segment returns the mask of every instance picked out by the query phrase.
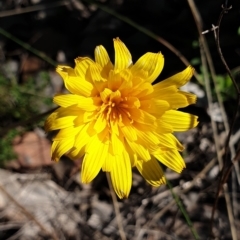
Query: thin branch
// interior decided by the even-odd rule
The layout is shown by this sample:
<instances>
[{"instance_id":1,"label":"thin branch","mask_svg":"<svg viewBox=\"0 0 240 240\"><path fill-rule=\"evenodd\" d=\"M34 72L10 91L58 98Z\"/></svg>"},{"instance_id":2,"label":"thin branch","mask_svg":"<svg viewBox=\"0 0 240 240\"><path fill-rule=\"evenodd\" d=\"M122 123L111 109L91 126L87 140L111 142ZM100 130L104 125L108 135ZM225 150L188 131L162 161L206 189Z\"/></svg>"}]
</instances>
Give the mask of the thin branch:
<instances>
[{"instance_id":1,"label":"thin branch","mask_svg":"<svg viewBox=\"0 0 240 240\"><path fill-rule=\"evenodd\" d=\"M30 213L27 209L14 199L14 197L7 192L3 185L0 184L0 189L8 198L11 201L17 206L28 219L33 221L47 236L51 236L52 239L56 240L58 239L55 233L51 233L46 229L44 225L35 218L35 216Z\"/></svg>"},{"instance_id":2,"label":"thin branch","mask_svg":"<svg viewBox=\"0 0 240 240\"><path fill-rule=\"evenodd\" d=\"M207 66L205 56L203 52L203 50L201 50L201 55L203 66L203 71L205 68L205 73L204 77L206 82L206 88L207 96L209 103L209 107L211 113L212 105L212 101L211 90L207 72ZM217 154L219 163L220 170L223 166L223 159L221 154L220 153L220 148L217 140L218 138L217 132L217 128L216 124L213 120L211 117L211 122L213 130L213 134L216 147ZM227 201L227 199L231 198L229 197L229 193L225 190L227 190L227 188L225 184L223 187L224 196L226 200L226 203L228 214L230 217L228 218L232 219L234 218L233 216L232 207L230 203L229 205L229 201ZM230 225L231 231L233 240L237 240L237 237L235 225L231 224ZM211 235L213 235L212 231L213 223L213 216L215 215L212 215L211 219L211 223L210 227ZM214 205L213 208L213 212L214 212L217 206L218 205ZM217 195L215 199L215 202L217 202L219 196Z\"/></svg>"},{"instance_id":3,"label":"thin branch","mask_svg":"<svg viewBox=\"0 0 240 240\"><path fill-rule=\"evenodd\" d=\"M123 225L121 214L119 208L119 206L116 195L113 188L109 173L106 173L108 183L110 190L111 195L113 202L114 210L116 215L117 225L118 223L118 228L121 240L127 240L124 230Z\"/></svg>"},{"instance_id":4,"label":"thin branch","mask_svg":"<svg viewBox=\"0 0 240 240\"><path fill-rule=\"evenodd\" d=\"M217 160L218 159L214 158L194 177L194 179L185 183L186 187L185 188L181 190L181 187L179 186L174 187L173 190L176 194L180 195L185 194L195 186L196 186L196 182L200 179L203 179L210 170L215 164ZM163 209L154 215L152 219L147 222L143 227L148 228L156 221L162 217L171 207L175 202L174 198L173 200L168 203ZM160 195L162 196L157 195L155 199L154 197L153 201L157 202L165 196ZM159 194L166 194L164 195L170 194L170 189L169 189L164 192ZM220 153L223 154L223 151Z\"/></svg>"},{"instance_id":5,"label":"thin branch","mask_svg":"<svg viewBox=\"0 0 240 240\"><path fill-rule=\"evenodd\" d=\"M70 2L70 1L63 0L65 1L60 1L53 3L48 4L44 4L33 6L22 8L18 8L11 10L4 11L0 12L0 18L7 17L20 14L24 14L26 13L38 11L45 10L52 8L55 8L61 6L65 6L71 3Z\"/></svg>"},{"instance_id":6,"label":"thin branch","mask_svg":"<svg viewBox=\"0 0 240 240\"><path fill-rule=\"evenodd\" d=\"M206 55L207 60L215 87L216 92L220 107L223 118L225 129L228 133L229 131L229 126L226 113L223 105L221 96L218 90L216 82L216 76L211 57L206 40L203 34L202 33L202 22L201 17L199 13L193 0L188 0L189 5L193 14L198 30L200 38L200 41L202 45L204 50L201 55L202 61L205 66L204 67L205 71L207 69L207 65L205 62L205 53ZM216 124L211 118L212 128L213 126L214 139L216 147L216 151L218 156L219 164L219 165L222 170L223 164L223 160L219 153L220 149L217 134ZM209 103L209 107L211 113L212 101L211 90L209 80L206 83L206 88L207 96ZM233 219L232 208L231 204L229 204L229 201L226 201L227 209L228 211L229 219ZM232 236L234 240L238 239L237 238L236 229L234 224L230 224ZM227 194L226 189L224 186L224 195L226 199L229 199L228 192ZM213 221L213 218L214 214L213 213L211 221L211 225L210 229L212 234ZM214 213L217 205L213 205L213 211ZM216 204L217 204L218 200L218 196L217 194L215 201ZM206 73L205 76L205 80L209 78L208 77ZM233 156L235 151L231 151ZM219 24L217 30L219 31ZM233 147L232 150L234 150Z\"/></svg>"},{"instance_id":7,"label":"thin branch","mask_svg":"<svg viewBox=\"0 0 240 240\"><path fill-rule=\"evenodd\" d=\"M223 16L232 8L232 6L228 7L226 2L225 5L222 5L222 10L219 17L217 25L218 25L218 28L216 32L215 37L217 47L220 58L233 83L238 95L237 100L237 106L235 111L234 114L231 125L225 144L225 156L223 169L218 187L217 195L218 197L222 189L222 187L226 182L229 175L234 164L236 158L232 161L229 167L226 167L228 163L227 162L227 155L229 148L230 137L231 137L236 120L237 119L238 109L240 105L240 90L228 66L226 62L221 49L220 40L220 27ZM218 202L218 198L217 197L213 206L217 206ZM212 219L214 218L215 208L213 208L212 215ZM226 171L223 170L226 169Z\"/></svg>"},{"instance_id":8,"label":"thin branch","mask_svg":"<svg viewBox=\"0 0 240 240\"><path fill-rule=\"evenodd\" d=\"M237 111L239 106L240 90L229 68L222 53L221 47L220 44L220 36L219 38L220 28L221 22L224 15L224 14L228 13L228 11L233 7L231 6L228 8L226 8L222 6L223 7L223 11L222 9L218 22L218 28L216 32L216 42L219 55L225 67L227 72L228 72L229 76L231 79L237 92L238 96L238 103L237 108L235 112L233 120L228 135L226 142L225 149L226 147L226 156L228 152L228 147L232 131L235 124L235 123L237 116Z\"/></svg>"},{"instance_id":9,"label":"thin branch","mask_svg":"<svg viewBox=\"0 0 240 240\"><path fill-rule=\"evenodd\" d=\"M238 162L240 159L240 146L236 155L233 160L227 168L227 169L223 177L222 178L222 182L221 182L222 184L226 183L227 180L232 169L234 165L234 163Z\"/></svg>"}]
</instances>

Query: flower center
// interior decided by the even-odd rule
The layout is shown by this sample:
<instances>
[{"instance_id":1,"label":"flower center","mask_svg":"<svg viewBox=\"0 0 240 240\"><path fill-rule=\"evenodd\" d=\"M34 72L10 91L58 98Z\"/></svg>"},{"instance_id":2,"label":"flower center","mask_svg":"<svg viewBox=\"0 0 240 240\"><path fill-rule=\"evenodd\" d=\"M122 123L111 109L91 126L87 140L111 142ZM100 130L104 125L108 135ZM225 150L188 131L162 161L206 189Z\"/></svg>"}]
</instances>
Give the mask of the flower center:
<instances>
[{"instance_id":1,"label":"flower center","mask_svg":"<svg viewBox=\"0 0 240 240\"><path fill-rule=\"evenodd\" d=\"M107 121L114 120L116 119L118 114L117 107L116 103L111 101L110 101L104 106L105 110L104 108L104 114L107 120Z\"/></svg>"},{"instance_id":2,"label":"flower center","mask_svg":"<svg viewBox=\"0 0 240 240\"><path fill-rule=\"evenodd\" d=\"M132 97L123 97L121 96L121 92L118 90L114 92L108 89L105 89L100 95L102 100L102 104L98 110L97 118L101 116L102 117L106 119L107 121L108 126L111 126L110 122L114 122L120 124L120 125L131 124L133 123L133 120L131 116L131 109L135 107L139 107L141 105L136 104L136 106L134 106L134 101ZM139 102L138 100L134 99Z\"/></svg>"}]
</instances>

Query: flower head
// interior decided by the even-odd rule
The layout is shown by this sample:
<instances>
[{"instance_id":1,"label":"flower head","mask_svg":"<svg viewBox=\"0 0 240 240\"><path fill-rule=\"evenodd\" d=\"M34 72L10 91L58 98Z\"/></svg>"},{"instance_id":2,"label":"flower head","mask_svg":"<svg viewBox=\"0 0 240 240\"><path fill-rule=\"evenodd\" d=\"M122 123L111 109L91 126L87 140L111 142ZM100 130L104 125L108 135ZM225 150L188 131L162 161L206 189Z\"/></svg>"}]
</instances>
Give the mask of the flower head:
<instances>
[{"instance_id":1,"label":"flower head","mask_svg":"<svg viewBox=\"0 0 240 240\"><path fill-rule=\"evenodd\" d=\"M164 173L158 161L173 170L180 173L186 165L178 151L183 151L183 147L172 133L187 130L197 125L197 117L177 110L179 108L185 107L196 102L196 96L178 89L187 83L193 75L194 69L189 66L183 71L154 85L151 85L161 72L164 64L164 59L162 53L147 53L141 57L133 64L131 55L125 44L118 39L114 39L115 59L114 66L111 61L106 50L103 46L97 46L95 50L95 61L85 57L80 57L75 60L76 65L74 69L67 66L58 66L57 71L63 78L65 86L70 93L57 95L54 98L54 102L60 106L57 110L50 115L46 121L45 126L46 131L60 130L53 139L52 150L52 159L58 161L64 153L74 160L83 157L81 178L83 183L90 183L101 170L109 172L114 189L119 198L128 197L132 183L132 168L136 167L150 185L159 186L165 183Z\"/></svg>"}]
</instances>

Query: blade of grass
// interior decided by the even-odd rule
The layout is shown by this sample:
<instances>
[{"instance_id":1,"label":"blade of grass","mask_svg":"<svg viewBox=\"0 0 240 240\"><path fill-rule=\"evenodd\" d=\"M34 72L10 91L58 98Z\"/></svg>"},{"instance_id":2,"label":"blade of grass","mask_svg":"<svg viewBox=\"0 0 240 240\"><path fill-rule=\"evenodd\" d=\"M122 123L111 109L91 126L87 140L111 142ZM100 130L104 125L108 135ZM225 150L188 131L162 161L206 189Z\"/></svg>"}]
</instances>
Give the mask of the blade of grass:
<instances>
[{"instance_id":1,"label":"blade of grass","mask_svg":"<svg viewBox=\"0 0 240 240\"><path fill-rule=\"evenodd\" d=\"M177 196L173 190L173 188L171 184L167 179L166 182L167 180L167 184L170 190L173 197L184 217L191 231L194 238L195 239L197 240L200 239L200 238L193 226L193 225L183 205L181 201L178 196Z\"/></svg>"},{"instance_id":2,"label":"blade of grass","mask_svg":"<svg viewBox=\"0 0 240 240\"><path fill-rule=\"evenodd\" d=\"M46 55L46 54L32 47L28 44L22 41L11 34L2 28L0 26L0 34L13 41L24 48L25 49L34 54L51 65L55 67L57 66L57 63Z\"/></svg>"}]
</instances>

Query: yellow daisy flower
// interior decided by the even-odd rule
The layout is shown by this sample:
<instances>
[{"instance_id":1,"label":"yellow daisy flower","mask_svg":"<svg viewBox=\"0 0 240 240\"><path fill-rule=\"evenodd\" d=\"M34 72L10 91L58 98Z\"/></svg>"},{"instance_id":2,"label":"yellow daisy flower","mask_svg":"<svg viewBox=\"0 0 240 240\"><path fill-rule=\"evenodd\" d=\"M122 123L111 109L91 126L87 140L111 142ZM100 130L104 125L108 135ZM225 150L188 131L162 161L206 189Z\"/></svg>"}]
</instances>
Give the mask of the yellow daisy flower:
<instances>
[{"instance_id":1,"label":"yellow daisy flower","mask_svg":"<svg viewBox=\"0 0 240 240\"><path fill-rule=\"evenodd\" d=\"M87 57L78 57L75 61L76 65L74 69L67 66L58 66L57 71L63 78L65 86L71 94L61 94L54 97L54 102L60 106L57 110L50 115L46 121L45 126L46 131L60 130L53 139L52 150L52 159L58 161L62 155L66 154L73 159L83 158L81 177L83 183L89 183L94 179L101 169L105 172L109 172L114 189L119 198L128 197L132 183L132 168L136 167L149 184L156 187L165 183L164 173L158 161L173 170L179 173L185 168L185 164L179 152L184 149L180 142L174 137L173 132L185 131L198 125L197 117L177 110L179 108L185 107L196 102L196 96L178 89L188 82L193 75L194 69L189 66L183 71L169 78L154 85L151 85L161 72L164 64L163 54L149 52L140 57L137 62L133 64L131 55L124 43L118 37L114 40L115 58L115 64L113 65L106 50L103 46L97 46L95 50L95 62Z\"/></svg>"}]
</instances>

